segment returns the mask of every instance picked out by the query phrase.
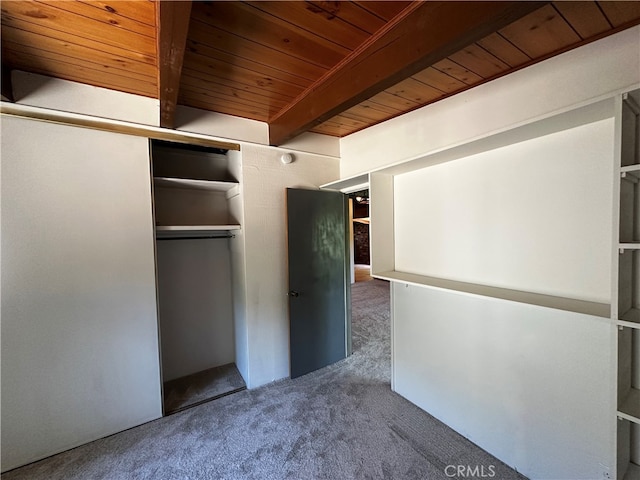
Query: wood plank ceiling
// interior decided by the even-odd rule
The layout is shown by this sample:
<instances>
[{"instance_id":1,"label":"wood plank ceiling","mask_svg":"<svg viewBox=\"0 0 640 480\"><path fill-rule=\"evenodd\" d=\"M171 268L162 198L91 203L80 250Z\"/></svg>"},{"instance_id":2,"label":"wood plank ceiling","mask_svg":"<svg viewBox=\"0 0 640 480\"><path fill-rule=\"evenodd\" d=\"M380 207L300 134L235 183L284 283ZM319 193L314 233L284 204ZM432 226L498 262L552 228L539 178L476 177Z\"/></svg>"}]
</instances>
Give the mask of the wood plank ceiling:
<instances>
[{"instance_id":1,"label":"wood plank ceiling","mask_svg":"<svg viewBox=\"0 0 640 480\"><path fill-rule=\"evenodd\" d=\"M160 124L171 128L177 104L268 122L271 144L280 144L305 131L341 137L463 91L542 60L640 23L640 2L596 1L518 2L300 1L277 1L157 2L152 0L2 1L2 73L16 69L160 99ZM3 94L7 91L8 77L3 74Z\"/></svg>"}]
</instances>

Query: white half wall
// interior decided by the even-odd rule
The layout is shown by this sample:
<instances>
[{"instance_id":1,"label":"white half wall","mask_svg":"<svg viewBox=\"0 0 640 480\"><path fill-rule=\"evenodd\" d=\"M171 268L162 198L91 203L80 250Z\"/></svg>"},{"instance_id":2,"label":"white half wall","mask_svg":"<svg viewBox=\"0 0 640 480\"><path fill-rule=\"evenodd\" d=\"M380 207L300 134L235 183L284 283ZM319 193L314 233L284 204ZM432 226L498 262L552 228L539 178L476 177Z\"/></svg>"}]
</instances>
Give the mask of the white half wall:
<instances>
[{"instance_id":1,"label":"white half wall","mask_svg":"<svg viewBox=\"0 0 640 480\"><path fill-rule=\"evenodd\" d=\"M396 176L394 188L395 270L439 278L601 303L611 303L611 269L613 184L614 120L610 118Z\"/></svg>"},{"instance_id":2,"label":"white half wall","mask_svg":"<svg viewBox=\"0 0 640 480\"><path fill-rule=\"evenodd\" d=\"M414 286L393 283L393 375L395 391L419 406L507 464L532 479L586 479L606 478L605 471L613 472L615 462L610 453L615 437L612 397L610 392L615 388L610 366L614 360L611 344L615 330L607 319L530 305Z\"/></svg>"},{"instance_id":3,"label":"white half wall","mask_svg":"<svg viewBox=\"0 0 640 480\"><path fill-rule=\"evenodd\" d=\"M286 222L286 188L316 188L338 177L339 159L309 154L297 153L293 163L285 165L280 162L281 150L251 145L243 145L242 150L242 187L244 199L244 219L242 234L245 245L245 270L244 274L246 301L246 342L248 365L245 380L249 389L289 376L289 338L288 285Z\"/></svg>"},{"instance_id":4,"label":"white half wall","mask_svg":"<svg viewBox=\"0 0 640 480\"><path fill-rule=\"evenodd\" d=\"M345 178L420 156L505 130L635 88L640 82L640 25L562 54L441 101L353 134L341 139L341 178Z\"/></svg>"},{"instance_id":5,"label":"white half wall","mask_svg":"<svg viewBox=\"0 0 640 480\"><path fill-rule=\"evenodd\" d=\"M147 139L3 116L1 128L2 138L2 274L1 337L2 467L5 471L162 416L161 404L153 229L148 144Z\"/></svg>"}]
</instances>

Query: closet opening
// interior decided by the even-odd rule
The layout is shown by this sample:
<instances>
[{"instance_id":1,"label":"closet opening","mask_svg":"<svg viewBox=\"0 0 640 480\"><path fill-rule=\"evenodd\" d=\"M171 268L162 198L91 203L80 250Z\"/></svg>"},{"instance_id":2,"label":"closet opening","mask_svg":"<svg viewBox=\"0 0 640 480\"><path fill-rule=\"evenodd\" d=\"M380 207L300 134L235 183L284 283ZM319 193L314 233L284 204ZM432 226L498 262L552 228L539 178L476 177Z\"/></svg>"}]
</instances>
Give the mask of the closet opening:
<instances>
[{"instance_id":1,"label":"closet opening","mask_svg":"<svg viewBox=\"0 0 640 480\"><path fill-rule=\"evenodd\" d=\"M160 349L164 416L246 389L245 382L236 366L234 313L233 308L231 242L240 225L231 213L230 202L239 195L239 182L225 150L152 140L150 146L152 171L156 242L156 264Z\"/></svg>"}]
</instances>

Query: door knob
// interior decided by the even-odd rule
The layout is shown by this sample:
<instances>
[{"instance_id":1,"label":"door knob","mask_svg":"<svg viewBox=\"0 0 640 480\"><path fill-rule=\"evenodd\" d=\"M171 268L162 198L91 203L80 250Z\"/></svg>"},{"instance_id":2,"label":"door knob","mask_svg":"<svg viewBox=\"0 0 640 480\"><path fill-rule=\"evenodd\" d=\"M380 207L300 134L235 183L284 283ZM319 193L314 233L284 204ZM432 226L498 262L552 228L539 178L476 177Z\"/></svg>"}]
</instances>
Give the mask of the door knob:
<instances>
[{"instance_id":1,"label":"door knob","mask_svg":"<svg viewBox=\"0 0 640 480\"><path fill-rule=\"evenodd\" d=\"M298 297L300 293L294 290L290 290L288 293L288 296L293 297Z\"/></svg>"}]
</instances>

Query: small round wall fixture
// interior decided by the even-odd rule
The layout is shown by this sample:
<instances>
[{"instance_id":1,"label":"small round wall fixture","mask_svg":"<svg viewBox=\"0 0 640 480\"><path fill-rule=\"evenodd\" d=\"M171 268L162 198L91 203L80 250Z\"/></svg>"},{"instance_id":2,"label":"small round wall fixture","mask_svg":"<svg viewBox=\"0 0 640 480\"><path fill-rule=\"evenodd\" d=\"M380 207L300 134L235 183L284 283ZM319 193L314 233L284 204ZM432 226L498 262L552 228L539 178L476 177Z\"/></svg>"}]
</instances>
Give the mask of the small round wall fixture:
<instances>
[{"instance_id":1,"label":"small round wall fixture","mask_svg":"<svg viewBox=\"0 0 640 480\"><path fill-rule=\"evenodd\" d=\"M292 154L288 153L283 153L280 158L281 162L284 164L289 164L293 162L294 160L294 158Z\"/></svg>"}]
</instances>

